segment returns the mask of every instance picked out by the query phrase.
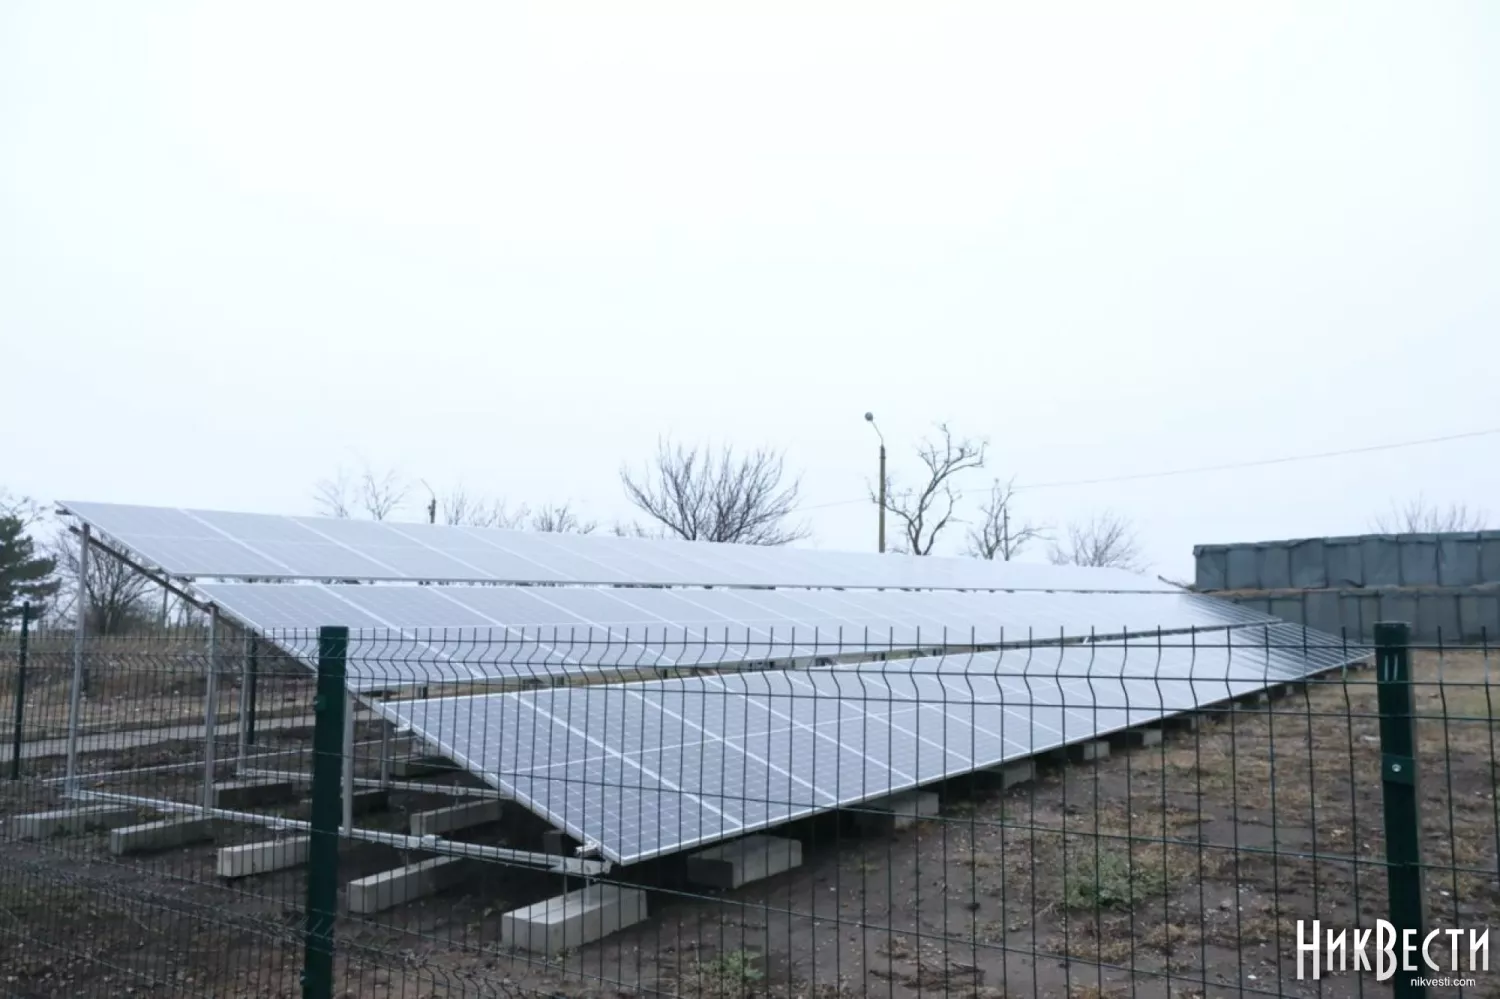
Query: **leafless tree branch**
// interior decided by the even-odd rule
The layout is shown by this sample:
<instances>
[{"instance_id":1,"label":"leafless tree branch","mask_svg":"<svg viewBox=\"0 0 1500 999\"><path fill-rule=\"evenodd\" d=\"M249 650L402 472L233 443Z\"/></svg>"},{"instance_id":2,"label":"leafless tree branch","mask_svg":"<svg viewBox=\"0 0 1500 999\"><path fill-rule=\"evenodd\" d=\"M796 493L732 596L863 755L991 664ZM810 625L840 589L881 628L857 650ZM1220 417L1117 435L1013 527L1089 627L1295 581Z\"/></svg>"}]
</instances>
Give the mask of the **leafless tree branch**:
<instances>
[{"instance_id":1,"label":"leafless tree branch","mask_svg":"<svg viewBox=\"0 0 1500 999\"><path fill-rule=\"evenodd\" d=\"M321 480L314 487L313 498L319 513L325 516L347 518L360 514L378 521L387 519L404 505L412 486L394 469L378 471L368 464L356 476L341 466L332 478Z\"/></svg>"},{"instance_id":2,"label":"leafless tree branch","mask_svg":"<svg viewBox=\"0 0 1500 999\"><path fill-rule=\"evenodd\" d=\"M1014 479L1004 482L996 478L992 484L987 500L980 507L980 520L976 526L971 526L967 533L967 554L983 559L1008 561L1020 553L1034 541L1048 539L1049 527L1026 521L1014 521L1011 515L1014 495Z\"/></svg>"},{"instance_id":3,"label":"leafless tree branch","mask_svg":"<svg viewBox=\"0 0 1500 999\"><path fill-rule=\"evenodd\" d=\"M1053 564L1119 568L1138 572L1145 568L1134 529L1129 520L1119 515L1107 511L1081 524L1069 524L1067 541L1062 544L1054 542L1049 553L1049 559Z\"/></svg>"},{"instance_id":4,"label":"leafless tree branch","mask_svg":"<svg viewBox=\"0 0 1500 999\"><path fill-rule=\"evenodd\" d=\"M87 608L86 626L89 633L95 635L118 635L139 627L150 627L155 618L149 598L157 592L156 584L123 562L95 548L89 552L86 586ZM79 578L80 542L78 537L66 531L60 531L49 544L49 555L56 560L58 576L72 606L76 608Z\"/></svg>"},{"instance_id":5,"label":"leafless tree branch","mask_svg":"<svg viewBox=\"0 0 1500 999\"><path fill-rule=\"evenodd\" d=\"M442 523L450 525L489 528L519 529L531 512L525 504L512 509L504 499L485 500L471 496L463 487L456 487L439 500L439 518Z\"/></svg>"},{"instance_id":6,"label":"leafless tree branch","mask_svg":"<svg viewBox=\"0 0 1500 999\"><path fill-rule=\"evenodd\" d=\"M627 466L621 469L622 484L630 501L671 534L685 539L780 546L806 537L809 532L805 526L788 524L798 503L800 484L796 479L786 484L783 455L763 447L741 457L728 447L715 454L711 448L674 446L663 439L653 462L637 475Z\"/></svg>"},{"instance_id":7,"label":"leafless tree branch","mask_svg":"<svg viewBox=\"0 0 1500 999\"><path fill-rule=\"evenodd\" d=\"M594 521L582 521L573 509L570 502L555 505L550 503L542 506L531 518L530 529L541 532L590 534L595 531L599 525Z\"/></svg>"},{"instance_id":8,"label":"leafless tree branch","mask_svg":"<svg viewBox=\"0 0 1500 999\"><path fill-rule=\"evenodd\" d=\"M1370 525L1381 534L1472 532L1486 529L1489 515L1459 502L1442 507L1429 503L1420 494L1402 506L1392 502L1391 510L1375 517Z\"/></svg>"},{"instance_id":9,"label":"leafless tree branch","mask_svg":"<svg viewBox=\"0 0 1500 999\"><path fill-rule=\"evenodd\" d=\"M900 524L903 537L892 549L922 556L929 555L942 532L955 521L955 508L962 494L956 487L958 478L966 471L983 467L986 458L987 442L982 439L956 439L946 422L937 426L941 440L923 439L918 448L918 457L926 468L926 482L920 487L897 488L892 476L886 476L886 508ZM878 493L872 488L870 492L872 501L879 503Z\"/></svg>"}]
</instances>

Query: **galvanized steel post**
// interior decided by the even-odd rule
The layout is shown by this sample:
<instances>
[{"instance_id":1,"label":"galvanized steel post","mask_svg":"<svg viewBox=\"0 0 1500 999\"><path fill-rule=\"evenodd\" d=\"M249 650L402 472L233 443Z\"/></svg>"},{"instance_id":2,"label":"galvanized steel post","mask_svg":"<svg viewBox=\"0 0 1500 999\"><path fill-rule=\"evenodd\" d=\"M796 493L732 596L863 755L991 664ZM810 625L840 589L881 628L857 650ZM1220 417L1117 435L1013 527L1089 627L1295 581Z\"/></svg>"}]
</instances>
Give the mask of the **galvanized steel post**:
<instances>
[{"instance_id":1,"label":"galvanized steel post","mask_svg":"<svg viewBox=\"0 0 1500 999\"><path fill-rule=\"evenodd\" d=\"M91 537L89 525L84 524L80 532L79 568L75 598L75 635L72 685L70 693L64 789L68 792L75 791L77 782L77 743L80 720L82 689L85 677L84 665L88 600L87 586Z\"/></svg>"},{"instance_id":2,"label":"galvanized steel post","mask_svg":"<svg viewBox=\"0 0 1500 999\"><path fill-rule=\"evenodd\" d=\"M204 729L205 749L202 802L205 807L215 806L214 781L216 769L216 745L218 658L218 608L212 604L209 608L207 671L205 690L205 718Z\"/></svg>"},{"instance_id":3,"label":"galvanized steel post","mask_svg":"<svg viewBox=\"0 0 1500 999\"><path fill-rule=\"evenodd\" d=\"M1419 789L1408 627L1407 623L1378 623L1375 632L1383 803L1390 917L1400 940L1408 929L1421 941L1426 923L1420 840ZM1393 981L1393 992L1396 997L1425 996L1425 986L1413 983L1413 975L1398 968Z\"/></svg>"},{"instance_id":4,"label":"galvanized steel post","mask_svg":"<svg viewBox=\"0 0 1500 999\"><path fill-rule=\"evenodd\" d=\"M243 637L243 649L239 695L238 699L237 754L237 773L245 768L247 759L249 743L249 703L251 694L250 683L253 640L247 631Z\"/></svg>"},{"instance_id":5,"label":"galvanized steel post","mask_svg":"<svg viewBox=\"0 0 1500 999\"><path fill-rule=\"evenodd\" d=\"M22 607L18 654L18 666L15 692L14 721L10 775L10 780L19 780L23 747L25 692L29 654L29 632L32 609L30 602L25 602Z\"/></svg>"},{"instance_id":6,"label":"galvanized steel post","mask_svg":"<svg viewBox=\"0 0 1500 999\"><path fill-rule=\"evenodd\" d=\"M349 630L344 627L325 627L320 630L318 674L315 713L313 775L309 849L307 865L307 907L302 999L331 999L333 988L334 929L337 912L339 834L346 691L344 680Z\"/></svg>"}]
</instances>

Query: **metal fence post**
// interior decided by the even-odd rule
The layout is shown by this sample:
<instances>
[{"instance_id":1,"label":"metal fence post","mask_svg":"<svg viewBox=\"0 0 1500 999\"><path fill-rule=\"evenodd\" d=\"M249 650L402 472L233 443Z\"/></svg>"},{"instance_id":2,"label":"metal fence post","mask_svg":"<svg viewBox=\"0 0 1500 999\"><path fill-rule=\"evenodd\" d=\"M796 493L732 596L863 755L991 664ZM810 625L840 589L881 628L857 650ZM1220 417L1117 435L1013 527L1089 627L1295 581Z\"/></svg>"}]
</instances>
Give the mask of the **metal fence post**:
<instances>
[{"instance_id":1,"label":"metal fence post","mask_svg":"<svg viewBox=\"0 0 1500 999\"><path fill-rule=\"evenodd\" d=\"M244 740L246 747L253 747L256 742L256 731L255 733L259 667L258 639L252 634L248 639L247 713L246 730Z\"/></svg>"},{"instance_id":2,"label":"metal fence post","mask_svg":"<svg viewBox=\"0 0 1500 999\"><path fill-rule=\"evenodd\" d=\"M207 669L205 689L205 722L204 726L205 748L202 801L205 807L212 808L216 804L214 786L217 765L216 750L216 728L218 703L218 648L219 632L217 607L210 604L209 611Z\"/></svg>"},{"instance_id":3,"label":"metal fence post","mask_svg":"<svg viewBox=\"0 0 1500 999\"><path fill-rule=\"evenodd\" d=\"M319 658L315 714L313 776L311 812L311 835L307 865L307 903L304 966L302 980L303 999L331 999L333 992L334 927L337 914L339 831L342 815L342 758L345 706L345 664L349 633L347 627L323 627L319 635Z\"/></svg>"},{"instance_id":4,"label":"metal fence post","mask_svg":"<svg viewBox=\"0 0 1500 999\"><path fill-rule=\"evenodd\" d=\"M79 567L74 603L75 609L74 657L72 681L69 697L69 703L65 779L64 788L69 794L77 788L77 743L81 721L82 693L86 678L85 664L89 566L91 532L89 524L84 524L80 532Z\"/></svg>"},{"instance_id":5,"label":"metal fence post","mask_svg":"<svg viewBox=\"0 0 1500 999\"><path fill-rule=\"evenodd\" d=\"M1416 739L1409 648L1409 627L1407 623L1376 623L1375 630L1384 823L1390 917L1401 941L1406 930L1414 930L1417 940L1422 941L1426 922L1421 860L1418 769L1416 763ZM1425 987L1413 984L1412 974L1398 967L1392 986L1396 997L1424 997Z\"/></svg>"},{"instance_id":6,"label":"metal fence post","mask_svg":"<svg viewBox=\"0 0 1500 999\"><path fill-rule=\"evenodd\" d=\"M31 603L27 602L22 605L18 655L18 667L15 694L14 721L10 780L20 780L23 743L25 691L29 653L29 630L32 611Z\"/></svg>"}]
</instances>

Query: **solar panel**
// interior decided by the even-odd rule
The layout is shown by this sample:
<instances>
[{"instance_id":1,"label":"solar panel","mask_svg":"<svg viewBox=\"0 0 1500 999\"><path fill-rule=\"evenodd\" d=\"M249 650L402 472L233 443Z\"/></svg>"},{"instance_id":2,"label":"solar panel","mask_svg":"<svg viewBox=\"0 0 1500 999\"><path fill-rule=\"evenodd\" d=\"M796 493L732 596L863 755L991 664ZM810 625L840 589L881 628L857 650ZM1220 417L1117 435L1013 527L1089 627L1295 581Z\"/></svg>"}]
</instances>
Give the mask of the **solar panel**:
<instances>
[{"instance_id":1,"label":"solar panel","mask_svg":"<svg viewBox=\"0 0 1500 999\"><path fill-rule=\"evenodd\" d=\"M657 539L628 538L309 517L294 517L69 501L59 505L137 559L172 576L184 578L671 585L1050 590L1166 592L1169 586L1123 570L937 557L921 557Z\"/></svg>"},{"instance_id":2,"label":"solar panel","mask_svg":"<svg viewBox=\"0 0 1500 999\"><path fill-rule=\"evenodd\" d=\"M837 656L864 651L1013 643L1036 639L1233 627L1275 620L1234 604L1192 594L1111 594L1022 592L761 590L556 587L205 583L195 586L199 594L236 619L311 658L319 626L340 625L352 629L349 674L362 686L555 676L607 669L659 669Z\"/></svg>"},{"instance_id":3,"label":"solar panel","mask_svg":"<svg viewBox=\"0 0 1500 999\"><path fill-rule=\"evenodd\" d=\"M616 863L633 863L1015 760L1363 658L1368 653L1293 626L1273 624L1240 648L1230 642L1196 648L1160 646L1026 649L815 670L742 673L653 682L383 704L383 711L493 786Z\"/></svg>"}]
</instances>

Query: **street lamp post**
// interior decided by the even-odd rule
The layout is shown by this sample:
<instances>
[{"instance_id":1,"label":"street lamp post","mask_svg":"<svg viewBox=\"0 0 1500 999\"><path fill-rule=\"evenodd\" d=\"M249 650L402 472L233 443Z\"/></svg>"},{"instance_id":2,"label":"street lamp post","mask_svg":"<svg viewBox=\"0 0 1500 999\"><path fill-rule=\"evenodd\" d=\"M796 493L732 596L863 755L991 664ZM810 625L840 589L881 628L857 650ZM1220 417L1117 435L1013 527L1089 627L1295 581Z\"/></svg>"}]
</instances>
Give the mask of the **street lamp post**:
<instances>
[{"instance_id":1,"label":"street lamp post","mask_svg":"<svg viewBox=\"0 0 1500 999\"><path fill-rule=\"evenodd\" d=\"M884 439L876 423L872 412L865 412L865 418L875 430L880 440L879 457L879 471L878 500L879 508L878 551L884 554L886 547L886 486L887 482L886 467L886 449Z\"/></svg>"}]
</instances>

